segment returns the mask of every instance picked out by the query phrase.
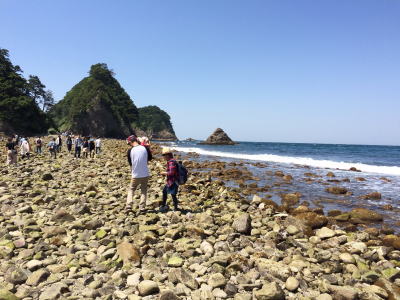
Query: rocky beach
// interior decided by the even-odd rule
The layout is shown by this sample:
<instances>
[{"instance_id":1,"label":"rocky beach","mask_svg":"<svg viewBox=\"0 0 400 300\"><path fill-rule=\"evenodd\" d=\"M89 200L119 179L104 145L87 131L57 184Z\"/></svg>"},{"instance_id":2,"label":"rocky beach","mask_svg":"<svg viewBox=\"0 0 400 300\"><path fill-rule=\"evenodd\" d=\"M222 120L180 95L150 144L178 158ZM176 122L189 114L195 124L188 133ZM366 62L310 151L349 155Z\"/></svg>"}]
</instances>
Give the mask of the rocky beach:
<instances>
[{"instance_id":1,"label":"rocky beach","mask_svg":"<svg viewBox=\"0 0 400 300\"><path fill-rule=\"evenodd\" d=\"M160 146L152 145L156 158L150 162L151 176L147 210L140 215L124 210L130 174L126 158L127 145L123 140L104 140L103 153L94 159L74 159L64 151L56 160L51 160L47 154L18 162L18 166L0 168L0 299L206 299L269 300L292 299L329 300L400 299L400 239L390 227L384 226L384 214L363 207L353 208L346 212L335 210L325 211L303 200L301 193L274 191L271 186L257 184L260 180L244 163L202 160L194 153L177 154L190 172L188 183L181 187L179 197L183 211L162 213L158 211L164 179L160 174L166 168L160 156ZM277 186L295 184L296 179L290 174L278 170L268 175L277 179ZM350 191L333 182L323 187L332 195L347 195ZM380 198L380 193L365 194L366 199ZM328 177L332 180L337 180L332 172ZM264 163L252 163L262 168ZM307 178L315 179L311 171Z\"/></svg>"}]
</instances>

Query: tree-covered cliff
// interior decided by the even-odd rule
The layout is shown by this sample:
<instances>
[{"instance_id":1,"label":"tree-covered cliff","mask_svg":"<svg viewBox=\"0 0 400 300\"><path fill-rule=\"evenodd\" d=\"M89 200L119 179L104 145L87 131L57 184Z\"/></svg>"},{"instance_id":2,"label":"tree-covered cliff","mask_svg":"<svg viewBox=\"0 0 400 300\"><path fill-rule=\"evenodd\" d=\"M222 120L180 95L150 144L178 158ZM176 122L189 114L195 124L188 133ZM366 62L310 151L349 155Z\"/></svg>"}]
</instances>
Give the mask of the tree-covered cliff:
<instances>
[{"instance_id":1,"label":"tree-covered cliff","mask_svg":"<svg viewBox=\"0 0 400 300\"><path fill-rule=\"evenodd\" d=\"M44 112L39 107L38 103L45 101L52 102L51 91L44 91L45 87L37 76L31 76L27 81L22 75L22 69L17 65L13 65L9 58L9 54L8 50L0 48L0 131L8 134L12 134L16 133L24 135L33 135L47 132L49 121ZM43 107L44 111L46 107L44 103Z\"/></svg>"},{"instance_id":2,"label":"tree-covered cliff","mask_svg":"<svg viewBox=\"0 0 400 300\"><path fill-rule=\"evenodd\" d=\"M61 101L54 106L50 113L60 131L71 131L79 134L121 138L133 133L138 121L138 110L129 96L114 77L112 71L108 68L106 64L100 63L91 66L89 76L83 79L71 89Z\"/></svg>"}]
</instances>

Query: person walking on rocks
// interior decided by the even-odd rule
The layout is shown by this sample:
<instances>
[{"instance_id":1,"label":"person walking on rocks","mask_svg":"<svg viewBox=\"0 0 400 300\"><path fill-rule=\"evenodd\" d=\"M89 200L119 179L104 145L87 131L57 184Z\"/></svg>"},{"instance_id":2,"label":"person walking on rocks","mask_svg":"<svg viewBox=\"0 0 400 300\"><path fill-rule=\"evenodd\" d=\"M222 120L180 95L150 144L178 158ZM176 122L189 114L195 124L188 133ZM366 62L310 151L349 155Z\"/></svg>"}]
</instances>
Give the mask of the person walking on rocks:
<instances>
[{"instance_id":1,"label":"person walking on rocks","mask_svg":"<svg viewBox=\"0 0 400 300\"><path fill-rule=\"evenodd\" d=\"M80 158L81 154L82 140L80 136L78 136L75 138L74 145L75 143L75 148L74 157L76 158Z\"/></svg>"},{"instance_id":2,"label":"person walking on rocks","mask_svg":"<svg viewBox=\"0 0 400 300\"><path fill-rule=\"evenodd\" d=\"M102 143L100 137L98 137L95 142L95 151L96 155L99 154L100 154L101 150L101 145Z\"/></svg>"},{"instance_id":3,"label":"person walking on rocks","mask_svg":"<svg viewBox=\"0 0 400 300\"><path fill-rule=\"evenodd\" d=\"M57 139L56 140L57 152L61 152L62 148L62 140L61 135L58 135Z\"/></svg>"},{"instance_id":4,"label":"person walking on rocks","mask_svg":"<svg viewBox=\"0 0 400 300\"><path fill-rule=\"evenodd\" d=\"M72 142L72 138L69 134L66 140L67 149L69 154L71 153L73 141Z\"/></svg>"},{"instance_id":5,"label":"person walking on rocks","mask_svg":"<svg viewBox=\"0 0 400 300\"><path fill-rule=\"evenodd\" d=\"M48 144L48 148L50 153L50 157L54 157L55 160L57 158L56 154L57 156L57 145L56 140L57 139L53 138L52 139Z\"/></svg>"},{"instance_id":6,"label":"person walking on rocks","mask_svg":"<svg viewBox=\"0 0 400 300\"><path fill-rule=\"evenodd\" d=\"M17 149L16 151L17 144L14 142L12 137L9 137L6 144L7 156L7 165L10 165L17 164Z\"/></svg>"},{"instance_id":7,"label":"person walking on rocks","mask_svg":"<svg viewBox=\"0 0 400 300\"><path fill-rule=\"evenodd\" d=\"M162 155L167 162L167 171L162 174L166 176L166 184L163 189L162 194L162 205L160 209L162 211L168 211L167 200L168 194L170 194L173 200L174 210L179 210L178 205L178 201L177 197L178 191L178 185L177 183L179 179L179 175L178 164L174 158L172 152L170 148L164 147L162 150Z\"/></svg>"},{"instance_id":8,"label":"person walking on rocks","mask_svg":"<svg viewBox=\"0 0 400 300\"><path fill-rule=\"evenodd\" d=\"M83 153L83 157L86 158L88 157L89 149L89 141L87 137L85 137L83 143L82 147L83 147L82 151Z\"/></svg>"},{"instance_id":9,"label":"person walking on rocks","mask_svg":"<svg viewBox=\"0 0 400 300\"><path fill-rule=\"evenodd\" d=\"M127 143L132 147L128 153L129 157L128 161L130 162L131 168L131 181L129 189L127 198L126 207L129 211L132 208L133 194L139 185L141 190L141 195L139 205L139 213L144 210L146 204L147 198L147 192L149 176L148 161L148 153L145 147L141 146L136 136L132 135L127 138Z\"/></svg>"},{"instance_id":10,"label":"person walking on rocks","mask_svg":"<svg viewBox=\"0 0 400 300\"><path fill-rule=\"evenodd\" d=\"M94 158L95 154L95 142L94 138L90 138L89 143L89 154L90 158Z\"/></svg>"},{"instance_id":11,"label":"person walking on rocks","mask_svg":"<svg viewBox=\"0 0 400 300\"><path fill-rule=\"evenodd\" d=\"M31 157L30 156L30 146L29 142L27 138L23 138L22 140L21 138L21 157L22 159Z\"/></svg>"},{"instance_id":12,"label":"person walking on rocks","mask_svg":"<svg viewBox=\"0 0 400 300\"><path fill-rule=\"evenodd\" d=\"M38 137L35 142L36 146L36 154L41 154L42 152L42 145L43 141L42 141L41 137Z\"/></svg>"}]
</instances>

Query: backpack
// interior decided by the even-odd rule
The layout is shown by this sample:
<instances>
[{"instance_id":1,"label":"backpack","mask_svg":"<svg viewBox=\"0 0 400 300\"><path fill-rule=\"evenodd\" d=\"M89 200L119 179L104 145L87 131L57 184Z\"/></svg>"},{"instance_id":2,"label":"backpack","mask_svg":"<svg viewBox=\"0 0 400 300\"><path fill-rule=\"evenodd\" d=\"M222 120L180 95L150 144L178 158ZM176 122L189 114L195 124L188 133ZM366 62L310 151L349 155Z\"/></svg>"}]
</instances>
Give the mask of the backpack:
<instances>
[{"instance_id":1,"label":"backpack","mask_svg":"<svg viewBox=\"0 0 400 300\"><path fill-rule=\"evenodd\" d=\"M146 149L148 157L148 161L151 161L153 158L153 156L149 146L144 146Z\"/></svg>"},{"instance_id":2,"label":"backpack","mask_svg":"<svg viewBox=\"0 0 400 300\"><path fill-rule=\"evenodd\" d=\"M178 172L178 176L177 183L180 185L182 185L186 183L188 178L188 171L184 165L180 162L175 161L177 168Z\"/></svg>"},{"instance_id":3,"label":"backpack","mask_svg":"<svg viewBox=\"0 0 400 300\"><path fill-rule=\"evenodd\" d=\"M132 166L131 155L130 156L132 148L130 148L127 152L127 157L129 165Z\"/></svg>"}]
</instances>

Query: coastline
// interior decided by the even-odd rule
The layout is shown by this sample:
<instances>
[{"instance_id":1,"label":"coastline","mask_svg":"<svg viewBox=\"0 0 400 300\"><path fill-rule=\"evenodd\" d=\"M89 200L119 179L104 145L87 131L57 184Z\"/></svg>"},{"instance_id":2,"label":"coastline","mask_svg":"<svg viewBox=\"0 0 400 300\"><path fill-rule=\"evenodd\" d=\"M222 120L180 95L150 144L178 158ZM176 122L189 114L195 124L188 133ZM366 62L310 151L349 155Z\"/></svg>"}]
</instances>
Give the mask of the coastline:
<instances>
[{"instance_id":1,"label":"coastline","mask_svg":"<svg viewBox=\"0 0 400 300\"><path fill-rule=\"evenodd\" d=\"M126 191L129 180L129 168L125 159L126 143L116 140L105 140L103 154L96 159L74 160L64 154L54 162L46 156L23 162L17 168L1 168L0 206L1 257L0 278L4 279L6 289L20 297L45 298L51 288L60 297L71 299L103 297L125 299L158 299L248 299L363 299L367 296L386 299L398 290L400 274L400 238L373 227L344 231L333 216L324 216L321 208L309 208L293 193L284 193L286 206L282 207L270 199L257 196L254 192L270 192L266 186L249 186L246 180L257 181L253 174L241 162L202 161L194 154L189 155L180 153L178 159L183 159L190 172L189 182L181 188L179 199L184 210L180 212L159 213L160 195L164 180L160 175L166 164L160 160L160 149L157 144L152 146L156 159L150 163L151 176L147 213L137 216L124 211ZM277 171L271 175L283 182L292 178ZM229 187L230 180L243 180L242 187Z\"/></svg>"}]
</instances>

